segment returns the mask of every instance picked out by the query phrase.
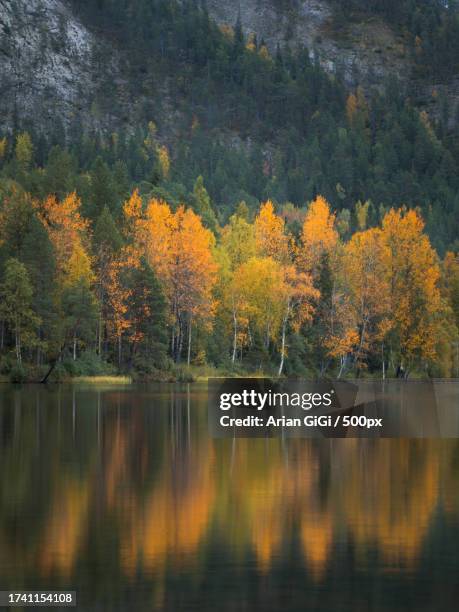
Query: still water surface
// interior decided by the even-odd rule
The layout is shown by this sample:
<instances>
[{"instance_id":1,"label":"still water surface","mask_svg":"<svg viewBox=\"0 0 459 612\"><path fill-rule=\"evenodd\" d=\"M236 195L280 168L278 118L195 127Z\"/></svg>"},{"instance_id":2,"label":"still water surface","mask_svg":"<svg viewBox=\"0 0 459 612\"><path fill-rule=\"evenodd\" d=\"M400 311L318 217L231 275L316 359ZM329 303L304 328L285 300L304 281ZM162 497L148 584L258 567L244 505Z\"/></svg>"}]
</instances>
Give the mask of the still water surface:
<instances>
[{"instance_id":1,"label":"still water surface","mask_svg":"<svg viewBox=\"0 0 459 612\"><path fill-rule=\"evenodd\" d=\"M26 386L19 388L0 386L0 589L76 589L79 610L260 611L446 611L459 609L459 440L211 440L207 431L207 398L205 386L140 386L121 388L50 387Z\"/></svg>"}]
</instances>

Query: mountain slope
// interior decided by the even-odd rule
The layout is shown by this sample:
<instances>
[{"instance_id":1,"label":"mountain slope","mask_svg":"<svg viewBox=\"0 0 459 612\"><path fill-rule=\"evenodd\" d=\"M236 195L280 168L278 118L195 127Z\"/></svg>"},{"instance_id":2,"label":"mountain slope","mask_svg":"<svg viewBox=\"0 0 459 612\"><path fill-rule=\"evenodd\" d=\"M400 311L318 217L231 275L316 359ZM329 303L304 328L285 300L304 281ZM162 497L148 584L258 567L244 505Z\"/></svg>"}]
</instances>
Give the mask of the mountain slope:
<instances>
[{"instance_id":1,"label":"mountain slope","mask_svg":"<svg viewBox=\"0 0 459 612\"><path fill-rule=\"evenodd\" d=\"M239 17L246 34L256 33L259 39L264 39L271 50L275 50L276 46L288 44L294 47L302 44L309 49L312 56L316 54L320 59L322 67L331 72L341 70L348 84L354 86L361 83L367 86L380 83L390 74L400 77L407 76L409 69L405 39L399 35L380 18L363 19L358 23L348 22L342 25L338 30L334 27L333 8L327 0L285 0L281 2L274 0L263 1L257 0L249 0L242 2L209 0L208 5L210 13L220 24L234 25Z\"/></svg>"}]
</instances>

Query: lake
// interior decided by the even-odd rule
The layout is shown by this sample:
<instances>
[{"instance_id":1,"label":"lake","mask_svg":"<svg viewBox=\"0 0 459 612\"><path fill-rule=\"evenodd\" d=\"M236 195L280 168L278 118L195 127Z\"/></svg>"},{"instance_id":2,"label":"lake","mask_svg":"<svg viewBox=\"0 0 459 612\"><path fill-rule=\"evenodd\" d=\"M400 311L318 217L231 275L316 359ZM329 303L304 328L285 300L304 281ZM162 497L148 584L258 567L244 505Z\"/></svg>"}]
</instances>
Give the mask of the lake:
<instances>
[{"instance_id":1,"label":"lake","mask_svg":"<svg viewBox=\"0 0 459 612\"><path fill-rule=\"evenodd\" d=\"M207 388L202 385L141 385L121 387L67 386L0 386L0 589L65 589L77 591L78 610L251 611L322 611L327 612L456 610L459 594L459 440L307 439L210 439L207 429Z\"/></svg>"}]
</instances>

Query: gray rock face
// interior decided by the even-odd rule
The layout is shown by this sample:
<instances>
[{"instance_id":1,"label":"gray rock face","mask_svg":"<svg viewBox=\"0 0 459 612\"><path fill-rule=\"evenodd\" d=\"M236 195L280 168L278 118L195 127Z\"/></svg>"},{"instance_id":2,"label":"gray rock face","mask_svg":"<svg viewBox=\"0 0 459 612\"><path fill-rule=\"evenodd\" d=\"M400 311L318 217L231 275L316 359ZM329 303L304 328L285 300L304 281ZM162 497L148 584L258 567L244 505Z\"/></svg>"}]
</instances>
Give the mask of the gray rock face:
<instances>
[{"instance_id":1,"label":"gray rock face","mask_svg":"<svg viewBox=\"0 0 459 612\"><path fill-rule=\"evenodd\" d=\"M129 67L129 59L101 33L94 34L79 19L66 0L0 0L0 129L12 129L18 123L24 126L34 123L44 130L60 121L66 126L76 119L83 125L102 130L112 130L122 123L126 126L136 126L138 110L145 102L152 85L138 87L142 75L133 76L134 71L122 68ZM318 57L323 67L331 73L340 71L351 88L359 84L366 88L380 86L390 73L410 83L411 89L419 94L429 112L435 115L440 112L439 96L432 95L432 83L412 83L411 78L412 67L406 42L381 20L376 18L356 21L349 19L338 29L332 18L332 10L328 0L207 0L209 12L219 24L235 25L239 12L245 33L256 33L259 41L263 38L272 52L277 45L306 46L312 56ZM174 130L176 110L173 100L168 100L168 85L166 80L154 84L154 91L160 91L165 109L162 123L166 139ZM435 85L435 90L447 98L452 109L456 108L459 100L457 78L450 83ZM138 91L134 100L131 92ZM457 119L457 111L450 114Z\"/></svg>"},{"instance_id":2,"label":"gray rock face","mask_svg":"<svg viewBox=\"0 0 459 612\"><path fill-rule=\"evenodd\" d=\"M392 75L407 84L416 97L416 101L434 117L438 117L442 111L442 99L447 101L449 108L449 122L451 127L457 122L459 109L459 75L446 83L436 83L416 79L413 75L413 65L407 41L378 17L354 20L351 15L338 27L332 18L332 9L329 0L207 0L207 5L211 16L220 24L234 26L239 16L245 34L256 33L258 40L264 39L269 49L273 52L278 44L282 46L288 44L293 48L302 45L308 48L311 56L318 58L323 68L331 73L340 72L351 89L360 85L366 90L380 86Z\"/></svg>"},{"instance_id":3,"label":"gray rock face","mask_svg":"<svg viewBox=\"0 0 459 612\"><path fill-rule=\"evenodd\" d=\"M13 126L17 120L34 122L38 116L44 125L59 118L65 120L78 112L79 108L91 98L94 53L97 46L95 39L69 10L65 3L59 0L0 0L0 81L1 85L0 108L0 122L5 126Z\"/></svg>"},{"instance_id":4,"label":"gray rock face","mask_svg":"<svg viewBox=\"0 0 459 612\"><path fill-rule=\"evenodd\" d=\"M234 25L240 13L241 24L246 33L256 33L259 40L264 39L270 49L274 50L278 44L282 46L288 44L294 48L300 45L307 47L312 56L317 56L325 69L330 72L341 71L347 83L352 86L360 84L366 87L380 84L390 73L400 77L406 77L410 70L406 47L402 38L397 36L381 19L374 18L358 23L346 22L340 29L336 29L332 19L332 8L327 0L245 0L241 3L237 0L208 0L209 13L221 24Z\"/></svg>"}]
</instances>

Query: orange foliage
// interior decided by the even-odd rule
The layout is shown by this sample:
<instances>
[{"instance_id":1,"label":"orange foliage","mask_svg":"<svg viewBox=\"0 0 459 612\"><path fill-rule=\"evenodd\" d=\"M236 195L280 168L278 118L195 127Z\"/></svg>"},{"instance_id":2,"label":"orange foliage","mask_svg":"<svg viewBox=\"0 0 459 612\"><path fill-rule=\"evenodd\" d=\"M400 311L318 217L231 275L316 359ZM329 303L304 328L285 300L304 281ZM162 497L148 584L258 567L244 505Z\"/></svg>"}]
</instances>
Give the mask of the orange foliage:
<instances>
[{"instance_id":1,"label":"orange foliage","mask_svg":"<svg viewBox=\"0 0 459 612\"><path fill-rule=\"evenodd\" d=\"M213 254L215 239L211 231L203 226L200 217L191 210L180 206L174 214L166 203L153 199L147 205L145 216L136 224L137 242L141 244L144 254L162 282L174 316L179 316L183 311L199 318L209 317L213 310L212 290L216 281L217 267Z\"/></svg>"},{"instance_id":2,"label":"orange foliage","mask_svg":"<svg viewBox=\"0 0 459 612\"><path fill-rule=\"evenodd\" d=\"M74 191L61 201L58 201L55 196L50 196L43 202L38 205L38 212L47 229L50 240L55 250L56 261L58 273L62 276L65 276L70 260L74 257L80 257L87 256L84 242L86 233L88 232L89 222L81 216L80 210L81 202Z\"/></svg>"},{"instance_id":3,"label":"orange foliage","mask_svg":"<svg viewBox=\"0 0 459 612\"><path fill-rule=\"evenodd\" d=\"M270 257L279 262L284 263L289 260L291 247L290 240L285 231L285 221L274 213L274 207L271 201L268 201L261 206L259 213L255 220L255 234L256 246L258 254L263 257Z\"/></svg>"},{"instance_id":4,"label":"orange foliage","mask_svg":"<svg viewBox=\"0 0 459 612\"><path fill-rule=\"evenodd\" d=\"M307 212L303 227L302 236L302 249L300 255L300 262L304 270L316 276L321 259L324 254L332 255L335 248L338 242L338 233L335 227L335 215L330 212L330 207L327 201L320 194L311 204Z\"/></svg>"},{"instance_id":5,"label":"orange foliage","mask_svg":"<svg viewBox=\"0 0 459 612\"><path fill-rule=\"evenodd\" d=\"M437 256L431 245L428 237L424 232L424 223L418 212L392 209L384 217L382 225L383 240L389 251L390 284L391 288L390 296L393 325L397 333L397 340L401 357L410 363L415 356L424 359L434 359L436 355L436 345L443 306L441 300L439 284L441 274Z\"/></svg>"}]
</instances>

